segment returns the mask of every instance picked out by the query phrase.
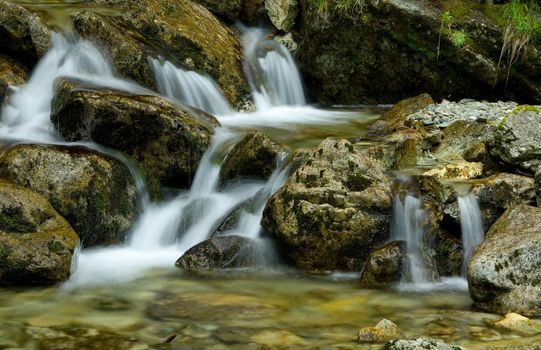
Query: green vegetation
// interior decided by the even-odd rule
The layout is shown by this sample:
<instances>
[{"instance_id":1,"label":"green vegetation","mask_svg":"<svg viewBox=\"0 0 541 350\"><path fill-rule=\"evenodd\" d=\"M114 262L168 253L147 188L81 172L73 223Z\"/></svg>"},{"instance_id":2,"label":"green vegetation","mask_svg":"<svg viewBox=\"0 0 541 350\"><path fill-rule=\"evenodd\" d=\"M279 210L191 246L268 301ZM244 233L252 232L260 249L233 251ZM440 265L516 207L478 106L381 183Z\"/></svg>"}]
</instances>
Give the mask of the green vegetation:
<instances>
[{"instance_id":1,"label":"green vegetation","mask_svg":"<svg viewBox=\"0 0 541 350\"><path fill-rule=\"evenodd\" d=\"M449 37L452 43L456 48L460 48L464 45L467 38L467 34L466 33L463 29L458 29L460 30L452 30L450 34L449 33Z\"/></svg>"},{"instance_id":2,"label":"green vegetation","mask_svg":"<svg viewBox=\"0 0 541 350\"><path fill-rule=\"evenodd\" d=\"M459 49L465 45L468 36L465 30L458 28L454 28L455 24L453 23L455 18L451 12L447 10L442 13L440 18L441 22L438 40L437 52L436 56L436 60L440 59L439 58L441 46L441 39L443 34L445 34L454 46Z\"/></svg>"},{"instance_id":3,"label":"green vegetation","mask_svg":"<svg viewBox=\"0 0 541 350\"><path fill-rule=\"evenodd\" d=\"M520 113L521 112L529 112L540 113L540 111L538 107L530 105L519 105L510 112L506 114L502 120L500 122L497 127L498 129L502 129L505 122L509 116Z\"/></svg>"},{"instance_id":4,"label":"green vegetation","mask_svg":"<svg viewBox=\"0 0 541 350\"><path fill-rule=\"evenodd\" d=\"M309 3L315 8L315 12L319 17L324 19L328 19L330 12L335 12L341 15L345 15L362 14L366 4L366 0L309 0Z\"/></svg>"}]
</instances>

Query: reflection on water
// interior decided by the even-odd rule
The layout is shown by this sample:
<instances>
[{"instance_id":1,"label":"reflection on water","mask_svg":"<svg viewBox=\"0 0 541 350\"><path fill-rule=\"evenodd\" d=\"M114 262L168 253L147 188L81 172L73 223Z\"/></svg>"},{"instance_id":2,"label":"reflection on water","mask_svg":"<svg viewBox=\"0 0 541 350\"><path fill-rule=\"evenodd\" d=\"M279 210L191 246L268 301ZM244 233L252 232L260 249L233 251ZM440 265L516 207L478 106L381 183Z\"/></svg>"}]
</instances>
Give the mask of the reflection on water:
<instances>
[{"instance_id":1,"label":"reflection on water","mask_svg":"<svg viewBox=\"0 0 541 350\"><path fill-rule=\"evenodd\" d=\"M512 334L505 334L489 325L500 316L472 311L470 298L465 291L444 291L418 294L414 293L359 289L355 282L344 278L307 278L282 272L270 272L256 276L237 270L237 277L214 276L198 277L182 276L180 271L159 270L138 281L101 288L82 288L77 290L63 291L58 288L15 290L0 289L0 347L63 349L78 348L93 344L87 348L109 347L143 349L162 342L173 333L178 334L168 349L261 349L264 344L274 349L377 349L381 346L355 344L357 328L374 325L383 317L396 322L408 337L426 336L461 345L468 349L484 349L488 346L540 342L541 337L520 338Z\"/></svg>"}]
</instances>

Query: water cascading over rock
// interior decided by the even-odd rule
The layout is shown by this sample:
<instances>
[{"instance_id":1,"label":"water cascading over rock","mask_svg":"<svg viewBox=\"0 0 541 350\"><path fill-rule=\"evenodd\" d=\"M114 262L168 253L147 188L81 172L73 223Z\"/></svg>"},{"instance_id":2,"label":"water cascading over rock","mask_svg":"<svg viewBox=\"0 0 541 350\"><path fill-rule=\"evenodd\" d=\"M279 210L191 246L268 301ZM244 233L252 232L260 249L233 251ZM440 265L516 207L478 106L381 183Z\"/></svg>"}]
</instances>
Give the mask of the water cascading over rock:
<instances>
[{"instance_id":1,"label":"water cascading over rock","mask_svg":"<svg viewBox=\"0 0 541 350\"><path fill-rule=\"evenodd\" d=\"M464 254L462 268L462 276L465 276L467 269L467 265L469 262L474 249L483 241L484 235L484 229L480 210L477 199L472 193L469 193L458 197L458 202L460 213L460 221L462 238Z\"/></svg>"}]
</instances>

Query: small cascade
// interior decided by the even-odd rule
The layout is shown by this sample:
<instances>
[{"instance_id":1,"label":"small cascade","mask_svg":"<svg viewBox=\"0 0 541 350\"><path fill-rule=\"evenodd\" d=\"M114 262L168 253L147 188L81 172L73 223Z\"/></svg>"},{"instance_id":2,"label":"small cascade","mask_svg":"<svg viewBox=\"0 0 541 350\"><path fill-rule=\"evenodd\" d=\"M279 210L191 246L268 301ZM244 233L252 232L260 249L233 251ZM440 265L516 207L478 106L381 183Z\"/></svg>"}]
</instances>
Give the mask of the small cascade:
<instances>
[{"instance_id":1,"label":"small cascade","mask_svg":"<svg viewBox=\"0 0 541 350\"><path fill-rule=\"evenodd\" d=\"M476 196L471 192L466 195L458 197L458 202L460 214L460 221L464 255L463 254L462 276L466 276L467 266L468 264L474 249L484 240L484 232L483 223L480 210Z\"/></svg>"},{"instance_id":2,"label":"small cascade","mask_svg":"<svg viewBox=\"0 0 541 350\"><path fill-rule=\"evenodd\" d=\"M245 50L244 65L245 73L252 88L254 100L257 110L266 110L272 107L281 106L302 106L306 105L306 100L301 77L297 67L291 55L285 46L276 41L272 40L266 39L266 33L260 29L249 29L245 31L243 39Z\"/></svg>"},{"instance_id":3,"label":"small cascade","mask_svg":"<svg viewBox=\"0 0 541 350\"><path fill-rule=\"evenodd\" d=\"M157 59L151 59L151 63L154 73L159 92L166 96L215 115L227 115L233 113L222 91L214 81L209 77L193 71L185 70L174 65L168 61L163 62Z\"/></svg>"}]
</instances>

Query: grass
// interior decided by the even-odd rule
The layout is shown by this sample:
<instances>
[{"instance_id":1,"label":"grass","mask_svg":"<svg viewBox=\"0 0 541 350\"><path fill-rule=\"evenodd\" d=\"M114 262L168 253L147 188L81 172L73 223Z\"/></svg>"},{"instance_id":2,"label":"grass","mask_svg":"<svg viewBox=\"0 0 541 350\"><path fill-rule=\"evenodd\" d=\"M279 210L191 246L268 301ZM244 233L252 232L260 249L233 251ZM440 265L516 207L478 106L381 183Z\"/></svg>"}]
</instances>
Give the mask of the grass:
<instances>
[{"instance_id":1,"label":"grass","mask_svg":"<svg viewBox=\"0 0 541 350\"><path fill-rule=\"evenodd\" d=\"M441 23L439 32L436 59L437 60L439 59L441 44L442 35L445 33L447 37L451 42L455 48L459 49L464 46L468 37L467 32L463 29L455 29L454 26L455 18L450 10L445 10L447 11L442 12L440 19Z\"/></svg>"}]
</instances>

